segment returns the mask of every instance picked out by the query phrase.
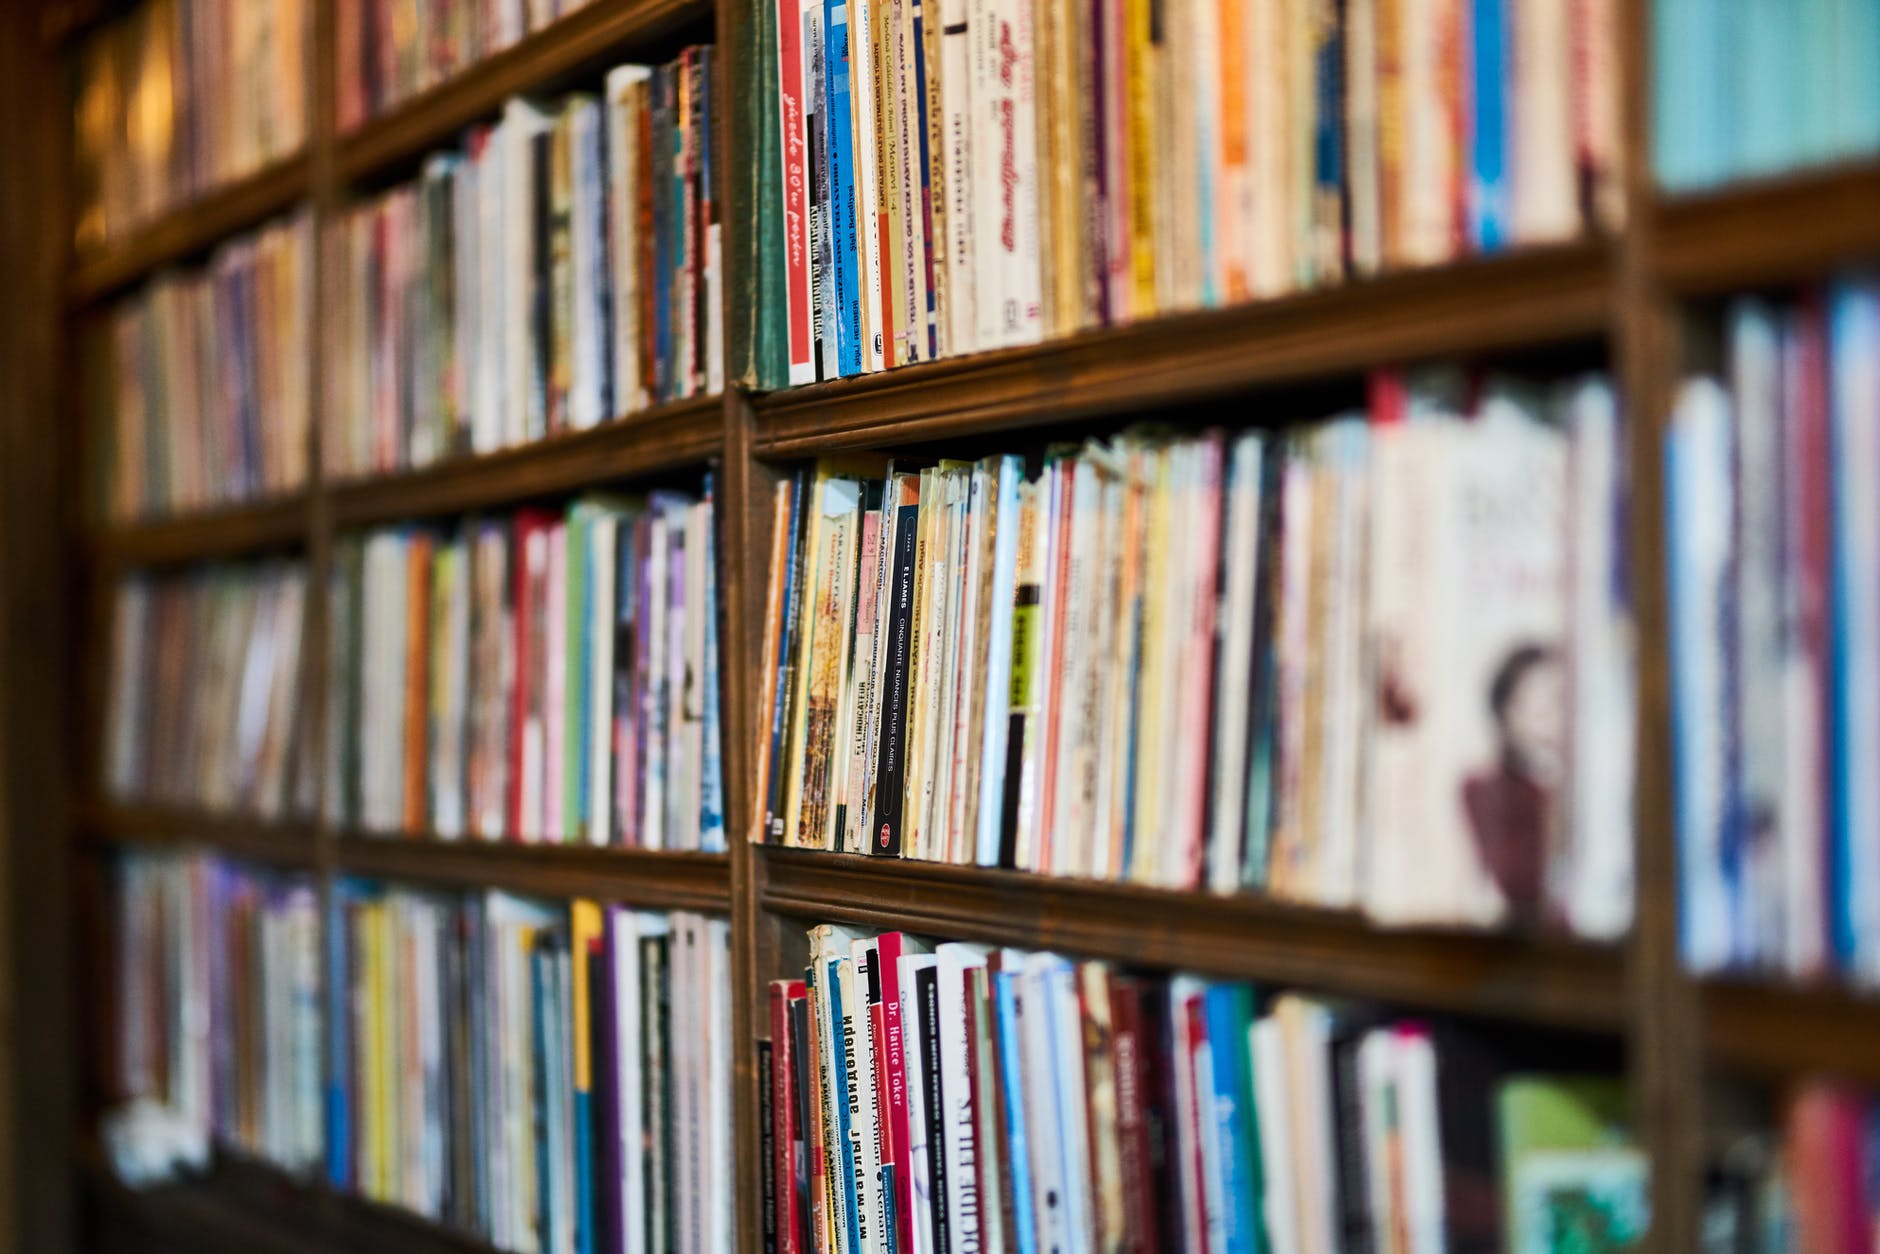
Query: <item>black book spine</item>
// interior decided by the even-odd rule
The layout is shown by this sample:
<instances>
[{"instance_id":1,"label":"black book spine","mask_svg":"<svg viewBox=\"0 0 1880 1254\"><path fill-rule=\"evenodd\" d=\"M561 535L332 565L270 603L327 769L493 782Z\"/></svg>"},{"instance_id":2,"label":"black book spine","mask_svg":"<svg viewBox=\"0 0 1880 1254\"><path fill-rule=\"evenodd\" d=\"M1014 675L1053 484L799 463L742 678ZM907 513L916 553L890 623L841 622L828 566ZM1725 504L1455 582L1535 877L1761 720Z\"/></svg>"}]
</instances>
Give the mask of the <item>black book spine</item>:
<instances>
[{"instance_id":1,"label":"black book spine","mask_svg":"<svg viewBox=\"0 0 1880 1254\"><path fill-rule=\"evenodd\" d=\"M775 1160L776 1139L774 1125L773 1046L769 1038L757 1041L757 1068L759 1091L760 1161L765 1169L758 1173L762 1183L762 1233L764 1254L778 1254L777 1198L775 1188L775 1174L769 1167Z\"/></svg>"},{"instance_id":2,"label":"black book spine","mask_svg":"<svg viewBox=\"0 0 1880 1254\"><path fill-rule=\"evenodd\" d=\"M532 341L530 357L531 373L527 420L531 438L547 432L548 392L553 351L552 308L554 215L552 189L552 158L553 130L531 136L531 263L530 306Z\"/></svg>"},{"instance_id":3,"label":"black book spine","mask_svg":"<svg viewBox=\"0 0 1880 1254\"><path fill-rule=\"evenodd\" d=\"M808 1230L810 1207L808 1161L808 1131L813 1112L820 1119L820 1113L809 1109L811 1074L815 1056L811 1051L809 1002L806 996L792 1001L789 1007L789 1018L793 1047L792 1051L794 1120L791 1130L792 1146L791 1178L797 1201L794 1212L797 1218L796 1250L806 1252L810 1250Z\"/></svg>"},{"instance_id":4,"label":"black book spine","mask_svg":"<svg viewBox=\"0 0 1880 1254\"><path fill-rule=\"evenodd\" d=\"M943 1140L946 1104L940 1058L940 1018L938 1006L938 968L929 966L915 972L923 1084L919 1108L914 1115L925 1120L931 1183L929 1200L935 1251L947 1251L952 1246L948 1208L948 1163Z\"/></svg>"},{"instance_id":5,"label":"black book spine","mask_svg":"<svg viewBox=\"0 0 1880 1254\"><path fill-rule=\"evenodd\" d=\"M881 704L881 724L877 770L875 831L870 835L870 853L893 858L901 854L906 747L905 743L911 639L913 629L913 595L920 508L918 504L898 504L894 534L894 558Z\"/></svg>"},{"instance_id":6,"label":"black book spine","mask_svg":"<svg viewBox=\"0 0 1880 1254\"><path fill-rule=\"evenodd\" d=\"M772 715L770 763L764 837L769 844L783 841L783 807L789 760L793 750L791 697L794 691L794 677L800 662L797 623L800 601L807 591L808 558L802 547L807 543L807 520L814 491L814 479L806 469L796 476L794 506L790 513L790 532L786 548L788 563L780 612L778 666Z\"/></svg>"}]
</instances>

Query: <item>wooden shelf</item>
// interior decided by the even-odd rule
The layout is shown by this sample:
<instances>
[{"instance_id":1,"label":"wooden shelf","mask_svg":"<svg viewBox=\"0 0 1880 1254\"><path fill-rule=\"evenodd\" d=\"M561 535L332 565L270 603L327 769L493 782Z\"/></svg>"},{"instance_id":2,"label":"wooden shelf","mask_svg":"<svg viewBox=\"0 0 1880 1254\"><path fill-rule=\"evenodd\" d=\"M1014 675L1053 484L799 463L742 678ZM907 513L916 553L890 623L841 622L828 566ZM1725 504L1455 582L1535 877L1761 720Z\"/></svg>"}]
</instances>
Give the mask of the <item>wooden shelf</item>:
<instances>
[{"instance_id":1,"label":"wooden shelf","mask_svg":"<svg viewBox=\"0 0 1880 1254\"><path fill-rule=\"evenodd\" d=\"M476 456L453 458L409 473L338 482L329 490L335 526L358 527L514 505L527 500L601 486L626 478L655 474L703 462L721 455L724 429L722 398L713 396L677 402L626 416L588 430L561 434L530 444Z\"/></svg>"},{"instance_id":2,"label":"wooden shelf","mask_svg":"<svg viewBox=\"0 0 1880 1254\"><path fill-rule=\"evenodd\" d=\"M80 807L80 823L87 836L98 845L169 848L201 847L236 858L291 868L311 869L316 863L316 846L313 825L303 821L266 819L198 811L158 805L87 803Z\"/></svg>"},{"instance_id":3,"label":"wooden shelf","mask_svg":"<svg viewBox=\"0 0 1880 1254\"><path fill-rule=\"evenodd\" d=\"M231 558L275 548L288 548L303 545L308 531L308 503L305 494L297 493L244 504L224 506L156 520L108 527L93 533L89 544L101 562L119 567L172 565L202 560Z\"/></svg>"},{"instance_id":4,"label":"wooden shelf","mask_svg":"<svg viewBox=\"0 0 1880 1254\"><path fill-rule=\"evenodd\" d=\"M1720 1062L1752 1072L1783 1076L1830 1075L1880 1086L1880 997L1839 986L1783 984L1731 978L1706 980L1700 986L1704 1039L1709 1054Z\"/></svg>"},{"instance_id":5,"label":"wooden shelf","mask_svg":"<svg viewBox=\"0 0 1880 1254\"><path fill-rule=\"evenodd\" d=\"M68 300L75 306L90 304L144 278L160 268L204 253L229 237L253 227L307 199L310 193L310 159L303 151L173 210L118 243L108 244L93 254L78 257L69 281Z\"/></svg>"},{"instance_id":6,"label":"wooden shelf","mask_svg":"<svg viewBox=\"0 0 1880 1254\"><path fill-rule=\"evenodd\" d=\"M709 0L627 0L589 4L450 79L398 104L337 138L337 167L342 182L364 183L396 170L434 149L454 145L465 128L480 120L495 118L508 98L520 94L545 91L582 74L600 70L626 59L635 49L712 15Z\"/></svg>"},{"instance_id":7,"label":"wooden shelf","mask_svg":"<svg viewBox=\"0 0 1880 1254\"><path fill-rule=\"evenodd\" d=\"M1618 948L1544 938L1455 932L1379 930L1352 913L1283 905L1250 896L1224 897L970 868L765 847L763 851L763 907L810 922L836 922L913 931L943 939L974 940L1216 975L1447 1011L1495 1016L1604 1032L1617 1031L1624 1022L1622 963Z\"/></svg>"},{"instance_id":8,"label":"wooden shelf","mask_svg":"<svg viewBox=\"0 0 1880 1254\"><path fill-rule=\"evenodd\" d=\"M995 351L771 393L758 402L760 456L794 456L1140 410L1147 416L1171 404L1232 396L1247 389L1348 375L1388 365L1590 339L1606 332L1612 296L1608 246L1588 241L1487 257L1221 310L1178 315L1122 327L1106 328L1029 347Z\"/></svg>"},{"instance_id":9,"label":"wooden shelf","mask_svg":"<svg viewBox=\"0 0 1880 1254\"><path fill-rule=\"evenodd\" d=\"M1653 252L1659 277L1668 287L1687 295L1713 294L1765 284L1812 280L1844 266L1880 258L1880 161L1870 161L1735 185L1713 192L1661 200L1653 227Z\"/></svg>"},{"instance_id":10,"label":"wooden shelf","mask_svg":"<svg viewBox=\"0 0 1880 1254\"><path fill-rule=\"evenodd\" d=\"M728 855L718 854L507 842L451 841L414 837L347 835L335 841L335 863L340 872L363 877L418 881L464 887L487 887L551 898L587 897L647 907L729 913L731 895Z\"/></svg>"},{"instance_id":11,"label":"wooden shelf","mask_svg":"<svg viewBox=\"0 0 1880 1254\"><path fill-rule=\"evenodd\" d=\"M409 1212L336 1192L322 1183L301 1179L267 1164L221 1153L207 1177L142 1189L131 1189L115 1179L95 1150L81 1154L80 1175L87 1198L97 1206L96 1222L128 1237L165 1242L163 1247L213 1254L312 1254L342 1249L370 1254L493 1254L493 1247L470 1235L428 1222Z\"/></svg>"}]
</instances>

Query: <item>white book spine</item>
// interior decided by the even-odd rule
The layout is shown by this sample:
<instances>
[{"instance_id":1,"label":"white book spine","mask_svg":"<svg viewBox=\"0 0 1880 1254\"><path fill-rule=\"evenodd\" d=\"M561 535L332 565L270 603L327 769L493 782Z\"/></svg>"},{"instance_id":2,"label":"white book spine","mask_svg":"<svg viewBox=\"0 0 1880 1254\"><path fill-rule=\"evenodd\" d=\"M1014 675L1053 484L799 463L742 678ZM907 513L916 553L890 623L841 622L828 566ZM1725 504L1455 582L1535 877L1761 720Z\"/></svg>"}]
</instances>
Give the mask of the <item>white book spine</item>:
<instances>
[{"instance_id":1,"label":"white book spine","mask_svg":"<svg viewBox=\"0 0 1880 1254\"><path fill-rule=\"evenodd\" d=\"M877 158L876 141L878 125L873 50L876 33L873 25L881 17L881 0L849 0L850 78L854 133L853 153L857 207L856 218L861 269L859 295L862 304L863 364L865 372L884 369L886 347L883 335L884 299L879 215L881 170Z\"/></svg>"},{"instance_id":2,"label":"white book spine","mask_svg":"<svg viewBox=\"0 0 1880 1254\"><path fill-rule=\"evenodd\" d=\"M975 305L975 209L978 196L974 187L974 134L976 122L973 66L974 52L969 0L930 0L924 19L941 22L941 65L928 70L941 75L940 92L944 116L944 155L947 232L945 264L948 268L943 339L949 356L973 352L977 346L978 316Z\"/></svg>"}]
</instances>

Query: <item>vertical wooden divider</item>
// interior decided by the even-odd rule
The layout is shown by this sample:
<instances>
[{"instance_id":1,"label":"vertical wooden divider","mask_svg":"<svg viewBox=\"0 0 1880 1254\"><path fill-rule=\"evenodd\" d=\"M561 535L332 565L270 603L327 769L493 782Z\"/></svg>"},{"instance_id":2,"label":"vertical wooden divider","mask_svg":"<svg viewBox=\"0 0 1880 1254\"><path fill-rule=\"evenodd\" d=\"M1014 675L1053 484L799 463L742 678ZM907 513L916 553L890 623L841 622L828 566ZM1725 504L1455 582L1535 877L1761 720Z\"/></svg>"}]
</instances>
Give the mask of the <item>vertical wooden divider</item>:
<instances>
[{"instance_id":1,"label":"vertical wooden divider","mask_svg":"<svg viewBox=\"0 0 1880 1254\"><path fill-rule=\"evenodd\" d=\"M316 926L326 990L345 973L325 969L325 956L333 952L328 929L333 926L334 830L326 802L330 792L325 778L330 689L330 577L332 557L331 510L325 482L325 435L336 390L326 385L332 352L327 320L338 280L327 260L327 238L340 193L335 155L337 57L335 30L335 0L313 0L312 71L308 74L313 273L307 484L307 612L302 671L312 685L304 690L312 748L306 759L314 773L312 849L319 914ZM323 1081L327 1092L344 1060L331 1055L332 1032L322 1017L320 1040ZM322 1188L313 1192L322 1215L337 1218L341 1203L337 1193ZM334 1004L329 994L322 1011Z\"/></svg>"},{"instance_id":2,"label":"vertical wooden divider","mask_svg":"<svg viewBox=\"0 0 1880 1254\"><path fill-rule=\"evenodd\" d=\"M1629 440L1631 578L1637 640L1635 848L1635 919L1627 950L1628 1054L1634 1108L1651 1168L1651 1249L1677 1254L1698 1248L1701 1205L1700 1121L1702 1057L1694 984L1682 970L1678 941L1678 875L1672 764L1672 720L1662 439L1678 365L1675 307L1655 274L1656 200L1651 151L1651 17L1648 4L1621 5L1620 57L1625 219L1614 270L1612 352Z\"/></svg>"}]
</instances>

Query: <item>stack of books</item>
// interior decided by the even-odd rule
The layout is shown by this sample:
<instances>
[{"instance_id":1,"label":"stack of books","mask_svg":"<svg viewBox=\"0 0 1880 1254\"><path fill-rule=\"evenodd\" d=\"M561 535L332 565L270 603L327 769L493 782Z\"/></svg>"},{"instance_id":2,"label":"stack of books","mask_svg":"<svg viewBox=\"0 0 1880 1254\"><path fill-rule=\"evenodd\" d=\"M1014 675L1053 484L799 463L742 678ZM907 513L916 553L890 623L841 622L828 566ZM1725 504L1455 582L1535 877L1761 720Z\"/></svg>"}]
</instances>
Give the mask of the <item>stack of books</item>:
<instances>
[{"instance_id":1,"label":"stack of books","mask_svg":"<svg viewBox=\"0 0 1880 1254\"><path fill-rule=\"evenodd\" d=\"M339 129L348 130L407 99L440 84L593 0L334 0Z\"/></svg>"},{"instance_id":2,"label":"stack of books","mask_svg":"<svg viewBox=\"0 0 1880 1254\"><path fill-rule=\"evenodd\" d=\"M1630 1138L1624 1090L1610 1075L1532 1070L1560 1059L1539 1042L1289 993L1267 998L1243 983L1137 975L1052 954L951 943L933 946L896 932L870 936L827 925L812 930L805 978L770 984L768 1040L759 1043L767 1159L766 1234L784 1254L975 1249L1470 1250L1625 1249L1644 1237L1647 1163Z\"/></svg>"},{"instance_id":3,"label":"stack of books","mask_svg":"<svg viewBox=\"0 0 1880 1254\"><path fill-rule=\"evenodd\" d=\"M1289 900L1364 909L1387 923L1543 922L1606 937L1631 919L1633 648L1625 575L1619 423L1610 383L1596 376L1543 384L1444 373L1376 378L1369 410L1298 428L1190 435L1139 433L1051 450L1039 465L1009 454L972 462L851 458L825 461L777 487L764 646L769 689L759 720L760 839L787 845L1228 892L1249 887Z\"/></svg>"},{"instance_id":4,"label":"stack of books","mask_svg":"<svg viewBox=\"0 0 1880 1254\"><path fill-rule=\"evenodd\" d=\"M119 854L111 876L116 1023L113 1096L154 1102L191 1135L298 1172L317 1170L323 1150L319 898L311 876L262 872L204 854Z\"/></svg>"},{"instance_id":5,"label":"stack of books","mask_svg":"<svg viewBox=\"0 0 1880 1254\"><path fill-rule=\"evenodd\" d=\"M349 882L339 885L329 937L334 978L329 1046L334 1062L328 1102L328 1177L333 1186L446 1222L512 1251L667 1250L703 1253L730 1249L739 1183L732 1147L729 925L700 915L645 913L583 901L561 906L492 892L467 898Z\"/></svg>"},{"instance_id":6,"label":"stack of books","mask_svg":"<svg viewBox=\"0 0 1880 1254\"><path fill-rule=\"evenodd\" d=\"M713 174L715 53L708 45L689 47L666 66L620 66L608 74L603 95L575 94L553 103L512 99L500 122L471 131L461 152L431 157L419 178L344 213L332 236L333 262L341 276L332 322L340 421L327 444L329 470L336 476L403 470L454 453L481 452L595 425L620 414L722 388L719 215Z\"/></svg>"},{"instance_id":7,"label":"stack of books","mask_svg":"<svg viewBox=\"0 0 1880 1254\"><path fill-rule=\"evenodd\" d=\"M798 384L1012 345L1181 310L1219 306L1612 226L1620 212L1618 74L1610 0L1558 0L1535 4L1370 0L1154 5L1144 0L783 0L759 6L767 26L765 162L775 162L765 197L778 211L764 222L776 337L759 376Z\"/></svg>"},{"instance_id":8,"label":"stack of books","mask_svg":"<svg viewBox=\"0 0 1880 1254\"><path fill-rule=\"evenodd\" d=\"M309 69L314 5L303 0L231 4L224 0L144 0L87 38L79 48L73 122L76 143L74 220L77 246L82 250L115 240L166 212L301 150L309 135Z\"/></svg>"},{"instance_id":9,"label":"stack of books","mask_svg":"<svg viewBox=\"0 0 1880 1254\"><path fill-rule=\"evenodd\" d=\"M1699 190L1730 181L1880 153L1880 0L1800 0L1775 4L1728 0L1652 0L1654 162L1659 183L1672 192Z\"/></svg>"},{"instance_id":10,"label":"stack of books","mask_svg":"<svg viewBox=\"0 0 1880 1254\"><path fill-rule=\"evenodd\" d=\"M645 498L590 498L561 514L534 509L503 520L472 520L449 534L399 527L340 542L332 590L331 734L326 775L330 812L341 825L379 832L686 850L724 849L716 541L710 484L702 500L663 490Z\"/></svg>"},{"instance_id":11,"label":"stack of books","mask_svg":"<svg viewBox=\"0 0 1880 1254\"><path fill-rule=\"evenodd\" d=\"M1880 755L1880 512L1875 504L1880 448L1880 282L1848 279L1792 300L1740 299L1727 310L1715 369L1692 374L1680 389L1666 442L1667 520L1681 924L1686 962L1700 972L1757 967L1809 978L1836 971L1865 983L1880 977L1880 779L1871 768Z\"/></svg>"},{"instance_id":12,"label":"stack of books","mask_svg":"<svg viewBox=\"0 0 1880 1254\"><path fill-rule=\"evenodd\" d=\"M132 521L285 493L305 485L309 455L313 265L311 219L306 213L223 245L204 269L162 275L118 305L88 349L98 368L90 373L88 401L105 459L104 511L112 521Z\"/></svg>"},{"instance_id":13,"label":"stack of books","mask_svg":"<svg viewBox=\"0 0 1880 1254\"><path fill-rule=\"evenodd\" d=\"M114 799L274 818L311 811L310 730L300 657L307 582L303 566L282 562L126 579L118 586L111 646L111 674L102 763L104 790Z\"/></svg>"}]
</instances>

